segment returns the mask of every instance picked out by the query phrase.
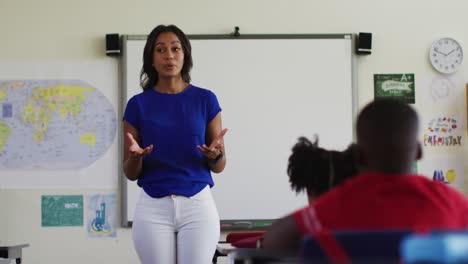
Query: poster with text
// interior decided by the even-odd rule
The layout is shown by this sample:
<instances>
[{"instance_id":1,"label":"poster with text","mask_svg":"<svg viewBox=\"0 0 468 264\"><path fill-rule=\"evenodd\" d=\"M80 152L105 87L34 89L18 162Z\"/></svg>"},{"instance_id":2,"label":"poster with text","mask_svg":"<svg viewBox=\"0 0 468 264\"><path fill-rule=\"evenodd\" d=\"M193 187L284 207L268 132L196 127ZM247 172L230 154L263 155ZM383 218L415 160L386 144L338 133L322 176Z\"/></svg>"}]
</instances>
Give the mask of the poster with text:
<instances>
[{"instance_id":1,"label":"poster with text","mask_svg":"<svg viewBox=\"0 0 468 264\"><path fill-rule=\"evenodd\" d=\"M459 117L455 115L445 115L442 114L438 115L422 115L422 141L424 147L433 149L438 148L453 148L460 147L464 145L464 126Z\"/></svg>"},{"instance_id":2,"label":"poster with text","mask_svg":"<svg viewBox=\"0 0 468 264\"><path fill-rule=\"evenodd\" d=\"M53 227L76 226L83 226L83 195L43 195L41 199L41 223L42 227Z\"/></svg>"},{"instance_id":3,"label":"poster with text","mask_svg":"<svg viewBox=\"0 0 468 264\"><path fill-rule=\"evenodd\" d=\"M413 73L408 73L404 74L374 74L374 99L383 98L393 98L398 99L410 104L415 104L415 77Z\"/></svg>"}]
</instances>

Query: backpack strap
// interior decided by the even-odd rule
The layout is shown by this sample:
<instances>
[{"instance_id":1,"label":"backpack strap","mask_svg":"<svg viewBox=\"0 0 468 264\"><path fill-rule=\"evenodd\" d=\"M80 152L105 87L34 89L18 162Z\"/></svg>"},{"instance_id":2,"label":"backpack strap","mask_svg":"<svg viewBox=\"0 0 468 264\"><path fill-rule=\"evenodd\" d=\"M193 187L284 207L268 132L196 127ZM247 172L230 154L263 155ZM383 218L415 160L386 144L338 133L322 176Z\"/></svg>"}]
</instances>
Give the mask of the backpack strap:
<instances>
[{"instance_id":1,"label":"backpack strap","mask_svg":"<svg viewBox=\"0 0 468 264\"><path fill-rule=\"evenodd\" d=\"M346 264L351 263L351 259L345 250L342 246L336 239L331 232L325 229L320 229L313 234L314 239L316 240L322 250L332 263Z\"/></svg>"}]
</instances>

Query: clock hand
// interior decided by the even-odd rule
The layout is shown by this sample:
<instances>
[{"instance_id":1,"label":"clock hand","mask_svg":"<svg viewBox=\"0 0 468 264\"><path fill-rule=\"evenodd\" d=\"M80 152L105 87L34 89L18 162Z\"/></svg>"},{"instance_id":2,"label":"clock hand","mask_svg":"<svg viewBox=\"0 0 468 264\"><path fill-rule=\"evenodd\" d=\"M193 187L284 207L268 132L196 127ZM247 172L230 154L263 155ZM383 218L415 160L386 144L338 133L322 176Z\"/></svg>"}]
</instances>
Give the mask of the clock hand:
<instances>
[{"instance_id":1,"label":"clock hand","mask_svg":"<svg viewBox=\"0 0 468 264\"><path fill-rule=\"evenodd\" d=\"M450 55L451 53L455 51L455 49L452 49L449 53L448 52L446 56Z\"/></svg>"},{"instance_id":2,"label":"clock hand","mask_svg":"<svg viewBox=\"0 0 468 264\"><path fill-rule=\"evenodd\" d=\"M444 53L443 53L437 50L433 50L436 52L445 56L449 55Z\"/></svg>"}]
</instances>

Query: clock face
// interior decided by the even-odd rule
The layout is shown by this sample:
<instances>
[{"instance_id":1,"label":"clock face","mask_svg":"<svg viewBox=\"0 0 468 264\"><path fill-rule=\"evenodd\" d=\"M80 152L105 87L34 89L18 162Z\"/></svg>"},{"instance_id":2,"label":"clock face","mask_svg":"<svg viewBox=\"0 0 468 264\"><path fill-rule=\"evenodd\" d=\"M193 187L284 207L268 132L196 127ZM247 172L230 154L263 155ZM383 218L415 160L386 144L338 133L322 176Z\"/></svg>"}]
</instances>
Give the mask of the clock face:
<instances>
[{"instance_id":1,"label":"clock face","mask_svg":"<svg viewBox=\"0 0 468 264\"><path fill-rule=\"evenodd\" d=\"M451 38L442 38L433 42L430 51L430 61L433 67L438 71L442 73L453 73L457 71L460 67L463 61L463 53L461 45L455 40Z\"/></svg>"}]
</instances>

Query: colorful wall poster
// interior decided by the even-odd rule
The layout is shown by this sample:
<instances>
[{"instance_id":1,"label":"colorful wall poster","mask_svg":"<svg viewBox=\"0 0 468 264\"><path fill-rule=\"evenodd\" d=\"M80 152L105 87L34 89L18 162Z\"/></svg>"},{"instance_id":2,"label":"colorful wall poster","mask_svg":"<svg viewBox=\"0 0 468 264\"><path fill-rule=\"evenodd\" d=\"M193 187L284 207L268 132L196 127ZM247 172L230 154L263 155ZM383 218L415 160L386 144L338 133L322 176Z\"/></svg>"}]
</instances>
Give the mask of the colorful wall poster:
<instances>
[{"instance_id":1,"label":"colorful wall poster","mask_svg":"<svg viewBox=\"0 0 468 264\"><path fill-rule=\"evenodd\" d=\"M442 115L433 117L429 116L425 116L423 123L423 137L422 141L424 147L461 147L464 143L464 137L463 139L464 132L462 126L463 125L459 118L453 115Z\"/></svg>"},{"instance_id":2,"label":"colorful wall poster","mask_svg":"<svg viewBox=\"0 0 468 264\"><path fill-rule=\"evenodd\" d=\"M420 163L419 169L422 174L435 181L443 182L456 188L463 192L464 188L464 177L465 173L464 168L464 160L463 155L447 155L433 156L427 157L423 159Z\"/></svg>"},{"instance_id":3,"label":"colorful wall poster","mask_svg":"<svg viewBox=\"0 0 468 264\"><path fill-rule=\"evenodd\" d=\"M41 223L42 227L52 227L75 226L83 226L83 195L43 195L41 199Z\"/></svg>"},{"instance_id":4,"label":"colorful wall poster","mask_svg":"<svg viewBox=\"0 0 468 264\"><path fill-rule=\"evenodd\" d=\"M87 195L86 199L87 209L87 231L88 237L97 238L112 237L116 237L117 212L116 211L116 193L112 194L101 194Z\"/></svg>"},{"instance_id":5,"label":"colorful wall poster","mask_svg":"<svg viewBox=\"0 0 468 264\"><path fill-rule=\"evenodd\" d=\"M402 100L403 101L410 104L415 104L415 79L414 74L410 73L405 74L374 74L374 98L384 98L389 97Z\"/></svg>"}]
</instances>

